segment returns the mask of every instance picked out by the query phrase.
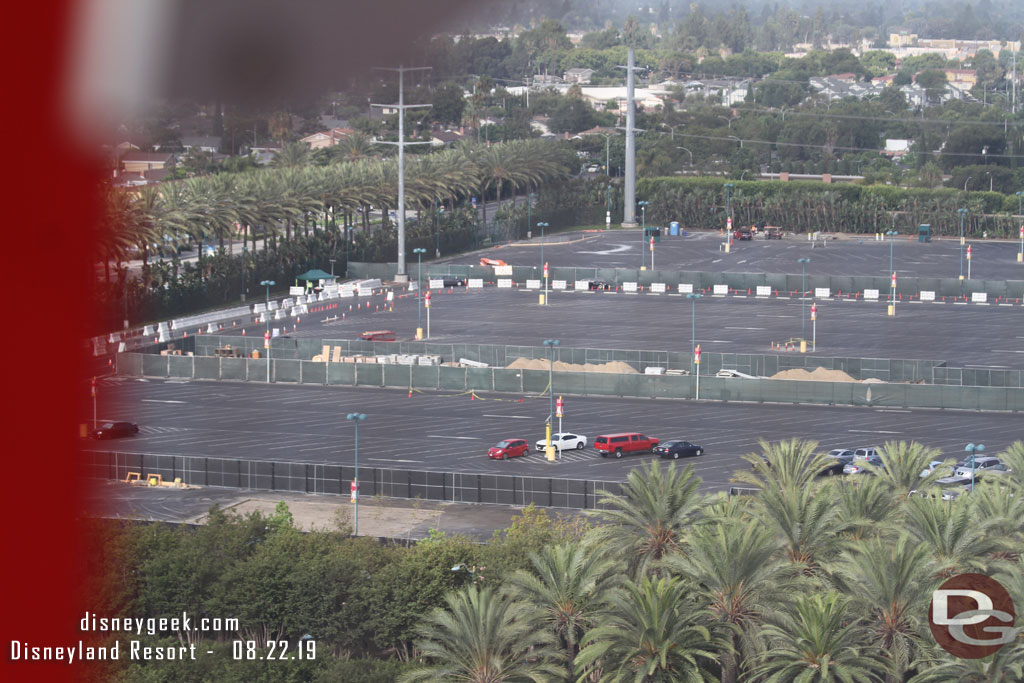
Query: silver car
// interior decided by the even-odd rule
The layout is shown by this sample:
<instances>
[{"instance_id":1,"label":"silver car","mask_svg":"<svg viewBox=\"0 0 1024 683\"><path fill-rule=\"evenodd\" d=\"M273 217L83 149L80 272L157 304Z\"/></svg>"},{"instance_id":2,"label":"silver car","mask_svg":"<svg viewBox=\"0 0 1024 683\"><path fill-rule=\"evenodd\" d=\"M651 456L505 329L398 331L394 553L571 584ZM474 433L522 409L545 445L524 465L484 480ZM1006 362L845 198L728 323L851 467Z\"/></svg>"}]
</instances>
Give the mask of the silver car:
<instances>
[{"instance_id":1,"label":"silver car","mask_svg":"<svg viewBox=\"0 0 1024 683\"><path fill-rule=\"evenodd\" d=\"M982 456L973 458L973 476L978 477L988 474L1000 474L1005 473L1008 469L1006 465L998 458L994 456ZM960 477L972 477L972 459L968 458L958 465L955 470L955 476Z\"/></svg>"}]
</instances>

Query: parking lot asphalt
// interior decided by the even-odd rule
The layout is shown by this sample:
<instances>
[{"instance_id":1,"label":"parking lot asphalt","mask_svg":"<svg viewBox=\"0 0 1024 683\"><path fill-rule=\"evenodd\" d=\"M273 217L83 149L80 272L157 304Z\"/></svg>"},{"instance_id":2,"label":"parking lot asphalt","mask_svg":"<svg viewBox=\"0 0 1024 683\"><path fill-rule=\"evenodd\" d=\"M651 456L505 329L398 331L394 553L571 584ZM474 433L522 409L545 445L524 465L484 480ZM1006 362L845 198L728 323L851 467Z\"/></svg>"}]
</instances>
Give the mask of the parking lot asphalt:
<instances>
[{"instance_id":1,"label":"parking lot asphalt","mask_svg":"<svg viewBox=\"0 0 1024 683\"><path fill-rule=\"evenodd\" d=\"M890 270L890 242L875 239L874 235L838 235L824 241L825 247L813 248L806 235L787 236L780 240L733 241L729 254L721 250L723 236L717 232L688 231L685 236L662 236L654 251L655 269L729 272L801 274L798 258L810 258L807 275L875 276L888 277L894 268L901 277L957 278L961 273L961 248L958 238L934 238L928 243L919 243L916 236L900 235L891 244L893 266ZM641 229L614 229L609 231L567 232L545 237L544 258L553 267L559 266L640 269L642 262L650 269L651 257L648 244L641 245ZM1015 260L1021 244L1016 240L992 240L971 239L971 279L1024 280L1024 266ZM480 256L505 260L509 265L542 267L540 236L534 235L532 239L439 260L438 263L478 264ZM968 272L965 245L962 271L966 278ZM414 260L407 271L416 278L416 265Z\"/></svg>"},{"instance_id":2,"label":"parking lot asphalt","mask_svg":"<svg viewBox=\"0 0 1024 683\"><path fill-rule=\"evenodd\" d=\"M968 441L985 442L987 452L996 453L1024 435L1019 415L978 412L727 403L634 399L567 397L564 430L586 434L591 444L581 451L566 452L553 464L532 450L535 441L543 438L549 397L510 395L463 395L395 390L294 385L110 378L100 385L99 419L129 419L141 425L137 437L84 444L86 449L128 452L350 465L355 463L353 426L343 415L356 410L369 416L360 427L359 466L466 473L509 474L621 482L630 470L652 460L651 454L602 459L590 446L598 434L635 430L660 439L683 438L705 447L705 455L680 462L693 463L706 491L727 489L733 471L747 466L741 456L758 451L758 439L771 441L799 437L818 441L823 449L877 445L890 440L913 440L941 449L949 458L958 456ZM531 455L502 462L486 458L487 448L503 438L527 438Z\"/></svg>"},{"instance_id":3,"label":"parking lot asphalt","mask_svg":"<svg viewBox=\"0 0 1024 683\"><path fill-rule=\"evenodd\" d=\"M895 316L889 318L885 301L783 298L723 297L705 296L694 302L678 295L629 294L620 292L551 292L549 306L538 305L538 292L521 289L505 290L487 286L483 290L458 288L433 292L430 316L430 341L441 343L477 343L540 346L544 338L556 337L565 347L689 351L693 328L704 352L745 353L778 353L771 348L792 338L816 339L818 356L945 360L951 367L1020 368L1024 363L1024 307L992 305L919 302L897 303ZM272 321L271 325L292 337L327 339L354 339L365 330L392 329L400 341L411 341L421 320L425 329L427 317L413 294L396 299L390 307L382 296L324 302L330 308L295 319ZM245 327L247 335L262 335L265 325L259 322ZM289 347L287 338L274 341L277 357ZM227 328L222 334L241 335L241 328ZM811 320L811 303L817 303L817 322Z\"/></svg>"}]
</instances>

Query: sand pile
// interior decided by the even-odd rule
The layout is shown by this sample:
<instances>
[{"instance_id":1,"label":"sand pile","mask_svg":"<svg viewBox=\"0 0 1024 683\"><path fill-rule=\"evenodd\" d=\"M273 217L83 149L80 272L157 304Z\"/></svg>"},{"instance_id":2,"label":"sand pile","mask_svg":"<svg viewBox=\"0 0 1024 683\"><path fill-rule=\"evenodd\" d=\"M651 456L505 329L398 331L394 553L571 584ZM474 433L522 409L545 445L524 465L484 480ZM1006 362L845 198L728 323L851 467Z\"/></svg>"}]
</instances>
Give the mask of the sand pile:
<instances>
[{"instance_id":1,"label":"sand pile","mask_svg":"<svg viewBox=\"0 0 1024 683\"><path fill-rule=\"evenodd\" d=\"M601 364L573 364L555 360L553 367L554 371L579 372L597 372L617 374L638 374L638 371L628 364L621 361L613 361ZM509 369L549 370L549 361L545 359L529 359L521 357L506 366Z\"/></svg>"},{"instance_id":2,"label":"sand pile","mask_svg":"<svg viewBox=\"0 0 1024 683\"><path fill-rule=\"evenodd\" d=\"M818 367L812 372L799 368L790 369L779 372L770 377L774 379L803 380L818 381L841 382L856 382L860 381L840 370L832 370L821 367Z\"/></svg>"}]
</instances>

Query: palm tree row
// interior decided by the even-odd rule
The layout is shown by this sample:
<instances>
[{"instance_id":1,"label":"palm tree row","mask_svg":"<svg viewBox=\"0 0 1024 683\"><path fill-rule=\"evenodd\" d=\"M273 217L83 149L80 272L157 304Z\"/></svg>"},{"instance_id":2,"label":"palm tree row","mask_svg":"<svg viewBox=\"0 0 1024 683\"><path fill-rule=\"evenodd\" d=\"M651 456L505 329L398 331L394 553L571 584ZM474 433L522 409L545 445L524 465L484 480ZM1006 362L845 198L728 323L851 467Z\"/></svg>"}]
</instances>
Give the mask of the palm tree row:
<instances>
[{"instance_id":1,"label":"palm tree row","mask_svg":"<svg viewBox=\"0 0 1024 683\"><path fill-rule=\"evenodd\" d=\"M1024 680L1024 639L1020 635L995 654L976 660L956 659L941 649L929 632L928 613L932 592L948 577L972 571L1000 580L1018 606L1024 605L1024 442L1015 442L1000 456L1010 469L1003 477L988 477L967 494L946 501L939 481L953 462L921 475L941 453L916 443L891 442L882 447L885 468L873 468L872 476L820 477L830 460L810 441L761 442L761 452L744 456L752 468L735 474L734 481L756 489L756 495L701 494L692 468L662 467L658 462L632 470L620 494L604 493L594 528L581 540L533 552L532 567L501 578L501 587L466 588L424 621L417 646L425 667L404 680L483 681L703 681L896 683L963 680L1005 682ZM498 605L503 622L489 617Z\"/></svg>"},{"instance_id":2,"label":"palm tree row","mask_svg":"<svg viewBox=\"0 0 1024 683\"><path fill-rule=\"evenodd\" d=\"M106 261L122 262L136 248L145 262L155 244L179 245L216 238L221 247L233 238L236 225L243 228L243 239L251 238L255 250L257 228L266 235L282 235L287 241L300 226L307 231L311 223L337 227L339 215L346 225L352 225L359 214L364 228L369 228L371 206L381 211L386 222L388 210L397 204L397 162L392 159L357 158L321 166L312 165L301 149L289 147L282 154L276 167L240 174L216 174L132 190L108 189L106 200L106 232L100 243L100 256ZM538 139L481 146L474 143L408 159L406 166L406 201L408 206L425 208L437 200L453 204L475 195L515 193L567 175L567 167L561 147Z\"/></svg>"}]
</instances>

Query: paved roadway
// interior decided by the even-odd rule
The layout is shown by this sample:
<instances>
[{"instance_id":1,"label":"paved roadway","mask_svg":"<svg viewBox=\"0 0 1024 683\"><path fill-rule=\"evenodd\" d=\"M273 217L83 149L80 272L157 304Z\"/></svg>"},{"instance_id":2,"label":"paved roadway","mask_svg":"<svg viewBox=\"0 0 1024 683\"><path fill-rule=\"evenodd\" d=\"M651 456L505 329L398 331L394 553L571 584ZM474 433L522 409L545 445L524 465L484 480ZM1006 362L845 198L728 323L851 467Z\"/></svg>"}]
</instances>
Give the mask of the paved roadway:
<instances>
[{"instance_id":1,"label":"paved roadway","mask_svg":"<svg viewBox=\"0 0 1024 683\"><path fill-rule=\"evenodd\" d=\"M385 389L126 379L114 378L101 382L99 419L128 419L140 423L141 433L134 438L88 444L90 448L134 452L318 463L354 464L353 426L342 417L353 410L369 415L360 428L360 464L364 466L469 473L497 473L613 481L623 480L629 470L653 459L651 455L628 456L620 460L599 457L593 449L565 453L559 462L549 463L537 454L507 461L488 460L486 449L503 438L541 439L550 403L546 396L484 395L480 401L465 395L405 392ZM950 458L960 454L966 441L985 442L986 452L997 453L1024 435L1019 415L975 412L718 403L606 398L568 398L564 426L593 438L600 433L637 430L659 438L682 437L706 447L706 455L691 459L707 490L726 489L732 472L746 466L740 456L757 451L758 438L774 441L799 436L819 441L823 449L880 444L887 440L914 440L942 449Z\"/></svg>"},{"instance_id":2,"label":"paved roadway","mask_svg":"<svg viewBox=\"0 0 1024 683\"><path fill-rule=\"evenodd\" d=\"M806 324L806 338L812 339L811 302L789 297L765 299L705 296L694 303L678 295L629 294L618 292L552 292L550 306L539 306L537 292L486 287L482 290L458 288L432 293L430 339L435 342L482 343L539 346L544 338L557 337L565 347L688 351L693 327L692 311L696 311L696 337L704 351L732 353L772 353L771 344L800 336ZM824 300L817 302L817 354L825 356L946 360L951 367L1020 368L1024 363L1024 306L1014 306L920 302L897 304L896 317L887 317L885 301ZM356 308L359 299L342 299L320 304L337 307L300 317L270 323L294 337L352 340L365 330L391 329L401 341L413 340L420 315L414 294L397 299L391 311L381 295L370 298L372 308ZM265 325L259 322L245 327L247 335L262 335ZM223 334L241 334L241 328L227 328ZM278 340L275 349L287 344L287 340ZM344 312L346 320L332 318Z\"/></svg>"},{"instance_id":3,"label":"paved roadway","mask_svg":"<svg viewBox=\"0 0 1024 683\"><path fill-rule=\"evenodd\" d=\"M690 232L684 237L663 236L654 249L656 269L729 272L801 274L797 258L810 258L807 275L890 276L890 243L876 240L873 235L859 236L838 235L823 248L813 248L805 235L787 237L781 240L734 241L729 254L720 251L722 236L716 232ZM552 266L641 268L641 230L620 229L607 231L560 233L546 238L544 257ZM929 243L920 243L903 235L892 244L893 266L901 277L957 278L961 272L961 251L958 239L934 239ZM972 247L971 274L973 279L1024 279L1024 265L1016 263L1019 241L968 240ZM542 267L539 236L535 234L532 240L442 259L438 263L477 264L480 256L501 259L512 265ZM416 277L416 261L413 257L408 268L409 276ZM646 249L642 260L650 269L650 252ZM962 272L967 275L967 263L964 259Z\"/></svg>"}]
</instances>

